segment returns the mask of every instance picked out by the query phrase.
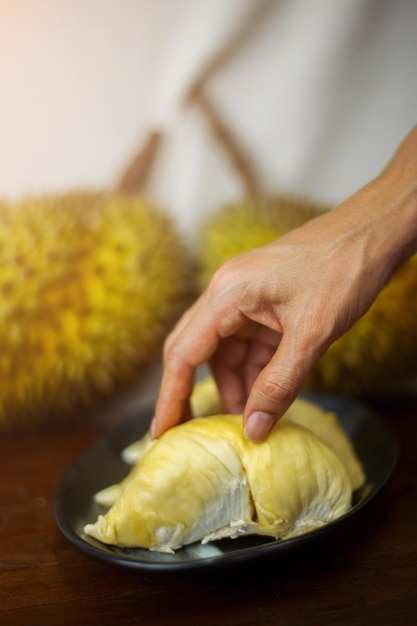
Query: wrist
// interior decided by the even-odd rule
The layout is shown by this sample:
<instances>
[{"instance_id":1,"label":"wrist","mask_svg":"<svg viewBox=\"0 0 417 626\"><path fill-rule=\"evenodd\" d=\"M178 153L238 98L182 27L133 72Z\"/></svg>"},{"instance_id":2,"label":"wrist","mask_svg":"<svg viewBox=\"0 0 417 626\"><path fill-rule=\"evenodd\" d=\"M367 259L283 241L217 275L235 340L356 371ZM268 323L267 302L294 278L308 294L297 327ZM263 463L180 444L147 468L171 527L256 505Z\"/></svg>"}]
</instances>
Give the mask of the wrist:
<instances>
[{"instance_id":1,"label":"wrist","mask_svg":"<svg viewBox=\"0 0 417 626\"><path fill-rule=\"evenodd\" d=\"M413 254L417 252L417 132L412 141L407 140L402 144L393 159L375 180L375 188L379 196L380 210L380 218L384 223L388 252L396 250L397 265L403 262Z\"/></svg>"},{"instance_id":2,"label":"wrist","mask_svg":"<svg viewBox=\"0 0 417 626\"><path fill-rule=\"evenodd\" d=\"M385 266L389 275L397 267L417 251L417 125L405 139L389 163L379 175L350 198L334 210L343 214L348 226L354 224L358 234L363 236L369 255L369 261Z\"/></svg>"}]
</instances>

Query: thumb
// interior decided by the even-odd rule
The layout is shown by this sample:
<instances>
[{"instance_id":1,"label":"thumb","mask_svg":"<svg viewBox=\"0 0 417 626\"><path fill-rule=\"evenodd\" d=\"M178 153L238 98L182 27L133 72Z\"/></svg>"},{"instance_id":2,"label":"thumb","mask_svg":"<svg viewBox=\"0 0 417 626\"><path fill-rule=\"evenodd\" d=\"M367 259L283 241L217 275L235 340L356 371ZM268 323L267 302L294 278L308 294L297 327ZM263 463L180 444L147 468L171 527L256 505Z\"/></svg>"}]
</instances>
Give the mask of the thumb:
<instances>
[{"instance_id":1,"label":"thumb","mask_svg":"<svg viewBox=\"0 0 417 626\"><path fill-rule=\"evenodd\" d=\"M307 355L305 350L297 350L294 345L288 345L290 341L286 341L283 336L278 349L269 363L260 373L252 386L245 408L243 418L244 433L247 439L254 441L261 441L265 439L277 421L282 417L299 393L306 377L318 358L315 351Z\"/></svg>"}]
</instances>

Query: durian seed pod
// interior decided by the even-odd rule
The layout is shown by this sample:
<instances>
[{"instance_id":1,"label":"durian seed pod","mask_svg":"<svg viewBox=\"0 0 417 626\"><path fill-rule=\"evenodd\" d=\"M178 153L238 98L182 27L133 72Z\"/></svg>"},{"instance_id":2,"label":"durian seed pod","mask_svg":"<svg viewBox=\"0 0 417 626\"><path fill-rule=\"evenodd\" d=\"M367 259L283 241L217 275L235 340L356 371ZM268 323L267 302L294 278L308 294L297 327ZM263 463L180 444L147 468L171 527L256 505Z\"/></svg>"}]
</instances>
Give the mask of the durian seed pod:
<instances>
[{"instance_id":1,"label":"durian seed pod","mask_svg":"<svg viewBox=\"0 0 417 626\"><path fill-rule=\"evenodd\" d=\"M81 407L94 406L97 400L136 380L141 367L156 356L166 334L184 306L189 287L187 254L183 243L170 218L145 200L87 191L51 196L27 198L15 203L1 202L0 210L0 430L16 426L23 427L73 416Z\"/></svg>"},{"instance_id":2,"label":"durian seed pod","mask_svg":"<svg viewBox=\"0 0 417 626\"><path fill-rule=\"evenodd\" d=\"M396 394L405 382L411 382L417 375L417 254L398 268L366 314L346 333L332 344L313 369L305 384L306 390L340 394L372 400ZM288 198L273 197L257 201L245 201L222 207L209 218L201 229L199 264L199 287L204 290L215 271L227 260L235 255L266 244L331 208L306 201Z\"/></svg>"}]
</instances>

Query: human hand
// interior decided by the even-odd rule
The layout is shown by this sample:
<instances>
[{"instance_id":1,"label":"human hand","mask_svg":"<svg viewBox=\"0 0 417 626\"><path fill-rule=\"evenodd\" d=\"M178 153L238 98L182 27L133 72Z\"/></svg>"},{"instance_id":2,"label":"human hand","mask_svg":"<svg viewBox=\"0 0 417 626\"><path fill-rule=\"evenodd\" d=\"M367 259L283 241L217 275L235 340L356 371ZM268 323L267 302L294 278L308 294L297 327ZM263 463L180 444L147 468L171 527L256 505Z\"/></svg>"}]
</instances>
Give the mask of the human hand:
<instances>
[{"instance_id":1,"label":"human hand","mask_svg":"<svg viewBox=\"0 0 417 626\"><path fill-rule=\"evenodd\" d=\"M264 439L298 394L308 373L330 344L350 328L367 310L404 256L404 249L415 244L416 209L395 186L399 184L399 169L393 167L335 209L309 222L272 243L231 259L215 273L206 291L184 315L166 341L164 352L164 372L151 433L157 437L168 428L190 416L189 399L194 383L195 369L208 360L222 398L225 412L242 413L246 436L254 441Z\"/></svg>"}]
</instances>

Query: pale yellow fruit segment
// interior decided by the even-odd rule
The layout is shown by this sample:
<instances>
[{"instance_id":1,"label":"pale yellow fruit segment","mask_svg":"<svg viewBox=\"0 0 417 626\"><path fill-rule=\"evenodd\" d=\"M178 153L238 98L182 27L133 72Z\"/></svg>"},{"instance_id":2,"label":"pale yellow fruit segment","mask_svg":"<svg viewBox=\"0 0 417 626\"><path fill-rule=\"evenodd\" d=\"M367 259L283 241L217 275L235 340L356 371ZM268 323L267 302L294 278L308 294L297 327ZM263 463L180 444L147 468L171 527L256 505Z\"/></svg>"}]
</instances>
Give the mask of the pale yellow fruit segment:
<instances>
[{"instance_id":1,"label":"pale yellow fruit segment","mask_svg":"<svg viewBox=\"0 0 417 626\"><path fill-rule=\"evenodd\" d=\"M222 413L222 406L220 396L215 382L212 377L206 377L195 385L190 401L192 412L195 417L214 415ZM132 465L141 459L148 449L155 443L151 438L149 431L139 441L135 441L122 451L122 457L125 462ZM107 498L105 503L98 493L96 499L104 504L107 504ZM104 499L108 497L103 494ZM112 492L107 490L109 495ZM117 493L113 489L112 493Z\"/></svg>"},{"instance_id":2,"label":"pale yellow fruit segment","mask_svg":"<svg viewBox=\"0 0 417 626\"><path fill-rule=\"evenodd\" d=\"M352 443L340 426L336 415L323 409L315 404L301 398L297 398L287 411L285 417L291 421L309 429L337 454L346 466L351 480L353 489L359 488L364 482L363 468L357 458ZM214 379L210 376L198 382L195 386L190 400L193 413L196 417L218 414L222 412L222 402Z\"/></svg>"},{"instance_id":3,"label":"pale yellow fruit segment","mask_svg":"<svg viewBox=\"0 0 417 626\"><path fill-rule=\"evenodd\" d=\"M337 518L347 511L351 504L352 488L348 472L345 466L331 449L325 445L310 431L283 418L266 441L261 444L251 443L244 443L241 457L245 468L256 510L256 519L263 533L276 537L288 537L316 528Z\"/></svg>"},{"instance_id":4,"label":"pale yellow fruit segment","mask_svg":"<svg viewBox=\"0 0 417 626\"><path fill-rule=\"evenodd\" d=\"M100 517L96 523L85 528L87 533L106 543L129 547L143 547L163 551L172 551L185 544L201 539L209 532L227 525L232 520L252 520L253 508L245 474L236 449L226 436L219 436L219 430L225 432L236 429L233 423L237 418L226 419L222 418L203 418L189 422L166 432L133 469L125 485L121 496L106 515ZM212 420L212 427L205 423L205 419Z\"/></svg>"},{"instance_id":5,"label":"pale yellow fruit segment","mask_svg":"<svg viewBox=\"0 0 417 626\"><path fill-rule=\"evenodd\" d=\"M158 441L152 441L148 434L136 445L136 464L122 483L97 493L97 501L112 508L94 524L86 525L86 533L106 543L129 547L139 547L168 552L198 540L211 540L221 537L255 533L284 538L300 534L338 518L350 508L353 490L363 484L365 477L352 445L335 416L306 401L296 400L284 418L279 421L266 441L262 443L248 442L243 436L241 415L221 415L198 418L169 430ZM196 386L196 395L202 389L200 409L204 413L204 406L213 406L216 389L212 379Z\"/></svg>"},{"instance_id":6,"label":"pale yellow fruit segment","mask_svg":"<svg viewBox=\"0 0 417 626\"><path fill-rule=\"evenodd\" d=\"M325 444L334 451L338 457L344 464L349 474L353 490L357 489L365 482L365 477L362 465L358 459L351 441L339 424L337 417L334 413L325 411L321 408L313 403L297 397L294 403L290 406L285 415L286 419L306 428L311 431Z\"/></svg>"}]
</instances>

